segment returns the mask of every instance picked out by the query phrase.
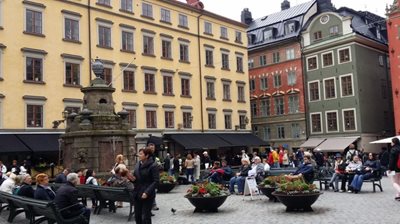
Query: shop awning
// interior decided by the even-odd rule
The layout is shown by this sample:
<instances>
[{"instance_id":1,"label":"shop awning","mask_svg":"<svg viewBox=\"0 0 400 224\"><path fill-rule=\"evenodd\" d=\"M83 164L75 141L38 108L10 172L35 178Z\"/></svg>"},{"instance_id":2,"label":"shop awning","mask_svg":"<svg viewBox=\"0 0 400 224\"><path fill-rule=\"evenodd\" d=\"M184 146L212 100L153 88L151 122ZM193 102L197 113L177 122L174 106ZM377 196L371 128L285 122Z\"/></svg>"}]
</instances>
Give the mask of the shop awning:
<instances>
[{"instance_id":1,"label":"shop awning","mask_svg":"<svg viewBox=\"0 0 400 224\"><path fill-rule=\"evenodd\" d=\"M0 153L21 152L32 152L27 146L16 137L16 135L12 134L0 134Z\"/></svg>"},{"instance_id":2,"label":"shop awning","mask_svg":"<svg viewBox=\"0 0 400 224\"><path fill-rule=\"evenodd\" d=\"M318 146L327 139L325 138L309 138L307 141L300 145L300 147L307 148L314 148Z\"/></svg>"},{"instance_id":3,"label":"shop awning","mask_svg":"<svg viewBox=\"0 0 400 224\"><path fill-rule=\"evenodd\" d=\"M229 147L232 145L231 144L222 139L216 134L208 134L202 133L204 134L169 134L165 136L175 141L177 143L181 145L186 149L189 150L200 149L216 149L222 147Z\"/></svg>"},{"instance_id":4,"label":"shop awning","mask_svg":"<svg viewBox=\"0 0 400 224\"><path fill-rule=\"evenodd\" d=\"M239 147L241 146L245 147L246 146L265 146L269 144L256 136L250 133L228 133L226 134L218 134L219 138L220 137L231 144L233 146Z\"/></svg>"},{"instance_id":5,"label":"shop awning","mask_svg":"<svg viewBox=\"0 0 400 224\"><path fill-rule=\"evenodd\" d=\"M59 142L60 134L17 134L16 136L26 145L34 152L42 152L59 151Z\"/></svg>"},{"instance_id":6,"label":"shop awning","mask_svg":"<svg viewBox=\"0 0 400 224\"><path fill-rule=\"evenodd\" d=\"M391 143L393 138L398 138L400 141L400 136L393 136L393 137L382 139L375 141L370 142L370 144L387 144Z\"/></svg>"},{"instance_id":7,"label":"shop awning","mask_svg":"<svg viewBox=\"0 0 400 224\"><path fill-rule=\"evenodd\" d=\"M335 152L342 151L346 148L351 144L360 138L359 136L354 136L350 137L337 137L329 138L317 147L320 151L331 152Z\"/></svg>"}]
</instances>

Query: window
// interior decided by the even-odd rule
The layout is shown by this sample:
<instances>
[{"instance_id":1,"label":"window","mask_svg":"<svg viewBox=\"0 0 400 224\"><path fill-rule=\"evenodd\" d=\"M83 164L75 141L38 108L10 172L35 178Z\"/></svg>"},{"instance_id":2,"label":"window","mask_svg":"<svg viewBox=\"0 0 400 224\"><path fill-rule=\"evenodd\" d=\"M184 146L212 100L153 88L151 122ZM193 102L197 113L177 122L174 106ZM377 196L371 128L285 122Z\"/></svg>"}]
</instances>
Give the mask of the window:
<instances>
[{"instance_id":1,"label":"window","mask_svg":"<svg viewBox=\"0 0 400 224\"><path fill-rule=\"evenodd\" d=\"M279 63L280 61L280 52L274 52L273 55L273 63Z\"/></svg>"},{"instance_id":2,"label":"window","mask_svg":"<svg viewBox=\"0 0 400 224\"><path fill-rule=\"evenodd\" d=\"M251 107L251 113L252 117L256 117L258 116L257 111L257 103L256 101L252 101L250 107L251 105L250 109Z\"/></svg>"},{"instance_id":3,"label":"window","mask_svg":"<svg viewBox=\"0 0 400 224\"><path fill-rule=\"evenodd\" d=\"M164 95L173 95L173 77L168 75L169 76L165 75L163 77L163 91Z\"/></svg>"},{"instance_id":4,"label":"window","mask_svg":"<svg viewBox=\"0 0 400 224\"><path fill-rule=\"evenodd\" d=\"M225 129L232 129L232 119L231 114L225 114L224 117L225 125Z\"/></svg>"},{"instance_id":5,"label":"window","mask_svg":"<svg viewBox=\"0 0 400 224\"><path fill-rule=\"evenodd\" d=\"M221 34L221 38L226 39L228 39L228 31L226 27L222 27L220 28Z\"/></svg>"},{"instance_id":6,"label":"window","mask_svg":"<svg viewBox=\"0 0 400 224\"><path fill-rule=\"evenodd\" d=\"M152 5L148 4L143 2L142 5L142 16L153 18L153 14Z\"/></svg>"},{"instance_id":7,"label":"window","mask_svg":"<svg viewBox=\"0 0 400 224\"><path fill-rule=\"evenodd\" d=\"M259 62L260 66L263 66L267 64L267 60L266 55L263 55L259 56Z\"/></svg>"},{"instance_id":8,"label":"window","mask_svg":"<svg viewBox=\"0 0 400 224\"><path fill-rule=\"evenodd\" d=\"M288 71L288 79L287 77L288 81L288 85L290 86L292 86L296 85L296 79L297 79L296 75L296 71L290 70L292 71Z\"/></svg>"},{"instance_id":9,"label":"window","mask_svg":"<svg viewBox=\"0 0 400 224\"><path fill-rule=\"evenodd\" d=\"M345 49L340 49L338 50L339 58L339 64L349 62L351 61L350 48L343 48Z\"/></svg>"},{"instance_id":10,"label":"window","mask_svg":"<svg viewBox=\"0 0 400 224\"><path fill-rule=\"evenodd\" d=\"M307 70L313 70L318 69L317 58L317 56L312 56L314 57L307 58Z\"/></svg>"},{"instance_id":11,"label":"window","mask_svg":"<svg viewBox=\"0 0 400 224\"><path fill-rule=\"evenodd\" d=\"M183 128L188 128L188 129L192 128L192 122L193 116L192 118L191 112L183 112Z\"/></svg>"},{"instance_id":12,"label":"window","mask_svg":"<svg viewBox=\"0 0 400 224\"><path fill-rule=\"evenodd\" d=\"M301 131L300 126L298 123L292 123L291 126L292 138L300 138Z\"/></svg>"},{"instance_id":13,"label":"window","mask_svg":"<svg viewBox=\"0 0 400 224\"><path fill-rule=\"evenodd\" d=\"M112 69L110 68L104 68L103 73L104 79L106 83L106 84L111 86L113 80L112 79Z\"/></svg>"},{"instance_id":14,"label":"window","mask_svg":"<svg viewBox=\"0 0 400 224\"><path fill-rule=\"evenodd\" d=\"M182 44L181 42L180 47L180 61L183 62L189 62L189 46L186 44Z\"/></svg>"},{"instance_id":15,"label":"window","mask_svg":"<svg viewBox=\"0 0 400 224\"><path fill-rule=\"evenodd\" d=\"M235 42L237 42L241 43L242 41L242 35L240 31L235 31Z\"/></svg>"},{"instance_id":16,"label":"window","mask_svg":"<svg viewBox=\"0 0 400 224\"><path fill-rule=\"evenodd\" d=\"M73 113L74 113L78 114L81 110L81 107L79 106L66 106L64 109L64 111L67 111L69 115Z\"/></svg>"},{"instance_id":17,"label":"window","mask_svg":"<svg viewBox=\"0 0 400 224\"><path fill-rule=\"evenodd\" d=\"M143 35L143 54L150 55L154 55L154 37L145 35Z\"/></svg>"},{"instance_id":18,"label":"window","mask_svg":"<svg viewBox=\"0 0 400 224\"><path fill-rule=\"evenodd\" d=\"M130 124L130 128L136 128L137 126L136 110L134 109L125 109L128 113L128 123Z\"/></svg>"},{"instance_id":19,"label":"window","mask_svg":"<svg viewBox=\"0 0 400 224\"><path fill-rule=\"evenodd\" d=\"M274 77L274 86L275 88L279 88L282 84L281 80L281 76L280 74L276 74L272 77Z\"/></svg>"},{"instance_id":20,"label":"window","mask_svg":"<svg viewBox=\"0 0 400 224\"><path fill-rule=\"evenodd\" d=\"M65 65L65 84L72 85L80 85L80 64L78 63L66 62Z\"/></svg>"},{"instance_id":21,"label":"window","mask_svg":"<svg viewBox=\"0 0 400 224\"><path fill-rule=\"evenodd\" d=\"M309 82L309 97L310 101L316 101L320 100L319 85L319 81L315 81L313 82Z\"/></svg>"},{"instance_id":22,"label":"window","mask_svg":"<svg viewBox=\"0 0 400 224\"><path fill-rule=\"evenodd\" d=\"M380 66L384 66L384 60L382 55L379 55L378 59L379 63Z\"/></svg>"},{"instance_id":23,"label":"window","mask_svg":"<svg viewBox=\"0 0 400 224\"><path fill-rule=\"evenodd\" d=\"M246 129L246 125L248 121L247 122L247 118L246 115L239 115L239 125L240 129Z\"/></svg>"},{"instance_id":24,"label":"window","mask_svg":"<svg viewBox=\"0 0 400 224\"><path fill-rule=\"evenodd\" d=\"M334 64L333 61L333 53L332 52L328 53L322 54L322 67L326 67L331 66Z\"/></svg>"},{"instance_id":25,"label":"window","mask_svg":"<svg viewBox=\"0 0 400 224\"><path fill-rule=\"evenodd\" d=\"M271 131L270 127L264 127L263 130L263 139L266 140L270 140L271 138Z\"/></svg>"},{"instance_id":26,"label":"window","mask_svg":"<svg viewBox=\"0 0 400 224\"><path fill-rule=\"evenodd\" d=\"M318 31L314 33L314 41L318 41L322 39L322 32L320 31Z\"/></svg>"},{"instance_id":27,"label":"window","mask_svg":"<svg viewBox=\"0 0 400 224\"><path fill-rule=\"evenodd\" d=\"M26 105L27 113L27 117L26 115L27 121L27 127L30 128L42 128L43 126L43 105L34 105L28 104Z\"/></svg>"},{"instance_id":28,"label":"window","mask_svg":"<svg viewBox=\"0 0 400 224\"><path fill-rule=\"evenodd\" d=\"M34 9L26 9L26 27L25 31L29 33L37 34L41 34L43 33L42 26L43 21L42 20L42 12L33 10Z\"/></svg>"},{"instance_id":29,"label":"window","mask_svg":"<svg viewBox=\"0 0 400 224\"><path fill-rule=\"evenodd\" d=\"M126 11L132 12L133 11L133 7L132 0L121 0L121 10Z\"/></svg>"},{"instance_id":30,"label":"window","mask_svg":"<svg viewBox=\"0 0 400 224\"><path fill-rule=\"evenodd\" d=\"M211 49L207 49L205 50L206 60L206 66L213 66L214 62L213 61L213 50Z\"/></svg>"},{"instance_id":31,"label":"window","mask_svg":"<svg viewBox=\"0 0 400 224\"><path fill-rule=\"evenodd\" d=\"M311 114L311 132L314 133L321 133L322 131L321 117L321 113L313 113L315 114Z\"/></svg>"},{"instance_id":32,"label":"window","mask_svg":"<svg viewBox=\"0 0 400 224\"><path fill-rule=\"evenodd\" d=\"M151 73L145 72L145 92L148 93L155 93L155 74Z\"/></svg>"},{"instance_id":33,"label":"window","mask_svg":"<svg viewBox=\"0 0 400 224\"><path fill-rule=\"evenodd\" d=\"M174 112L172 111L165 111L165 128L174 128Z\"/></svg>"},{"instance_id":34,"label":"window","mask_svg":"<svg viewBox=\"0 0 400 224\"><path fill-rule=\"evenodd\" d=\"M229 67L229 54L225 53L222 53L222 69L227 69L228 71Z\"/></svg>"},{"instance_id":35,"label":"window","mask_svg":"<svg viewBox=\"0 0 400 224\"><path fill-rule=\"evenodd\" d=\"M164 22L170 23L171 22L171 18L170 11L166 9L162 8L161 9L161 21Z\"/></svg>"},{"instance_id":36,"label":"window","mask_svg":"<svg viewBox=\"0 0 400 224\"><path fill-rule=\"evenodd\" d=\"M333 26L329 28L330 36L334 36L339 34L339 29L338 25L334 25L336 26Z\"/></svg>"},{"instance_id":37,"label":"window","mask_svg":"<svg viewBox=\"0 0 400 224\"><path fill-rule=\"evenodd\" d=\"M282 97L275 97L274 100L274 109L275 115L283 115L284 113L284 98Z\"/></svg>"},{"instance_id":38,"label":"window","mask_svg":"<svg viewBox=\"0 0 400 224\"><path fill-rule=\"evenodd\" d=\"M337 132L338 130L338 123L337 112L335 111L327 111L326 114L326 118L327 132Z\"/></svg>"},{"instance_id":39,"label":"window","mask_svg":"<svg viewBox=\"0 0 400 224\"><path fill-rule=\"evenodd\" d=\"M388 94L387 81L384 79L379 80L381 81L381 91L382 99L386 99L388 98Z\"/></svg>"},{"instance_id":40,"label":"window","mask_svg":"<svg viewBox=\"0 0 400 224\"><path fill-rule=\"evenodd\" d=\"M238 101L241 102L245 102L245 97L244 86L238 86Z\"/></svg>"},{"instance_id":41,"label":"window","mask_svg":"<svg viewBox=\"0 0 400 224\"><path fill-rule=\"evenodd\" d=\"M344 97L349 96L353 96L353 88L352 75L345 75L340 77L341 85L341 96Z\"/></svg>"},{"instance_id":42,"label":"window","mask_svg":"<svg viewBox=\"0 0 400 224\"><path fill-rule=\"evenodd\" d=\"M293 48L289 49L287 49L286 52L286 60L290 60L295 59L295 52Z\"/></svg>"},{"instance_id":43,"label":"window","mask_svg":"<svg viewBox=\"0 0 400 224\"><path fill-rule=\"evenodd\" d=\"M267 30L264 30L263 32L263 36L264 40L269 40L273 39L273 30L271 29Z\"/></svg>"},{"instance_id":44,"label":"window","mask_svg":"<svg viewBox=\"0 0 400 224\"><path fill-rule=\"evenodd\" d=\"M293 114L294 113L298 113L299 111L299 95L291 95L288 97L289 109L289 113Z\"/></svg>"},{"instance_id":45,"label":"window","mask_svg":"<svg viewBox=\"0 0 400 224\"><path fill-rule=\"evenodd\" d=\"M123 73L123 87L125 91L135 91L135 75L134 71L124 70Z\"/></svg>"},{"instance_id":46,"label":"window","mask_svg":"<svg viewBox=\"0 0 400 224\"><path fill-rule=\"evenodd\" d=\"M98 0L97 3L100 4L110 6L110 0Z\"/></svg>"},{"instance_id":47,"label":"window","mask_svg":"<svg viewBox=\"0 0 400 224\"><path fill-rule=\"evenodd\" d=\"M213 81L209 81L206 83L207 91L207 99L215 99L215 86Z\"/></svg>"},{"instance_id":48,"label":"window","mask_svg":"<svg viewBox=\"0 0 400 224\"><path fill-rule=\"evenodd\" d=\"M225 100L230 101L231 99L230 88L230 84L225 84L227 83L223 84L223 100Z\"/></svg>"},{"instance_id":49,"label":"window","mask_svg":"<svg viewBox=\"0 0 400 224\"><path fill-rule=\"evenodd\" d=\"M208 113L208 123L209 129L216 129L216 115L213 113Z\"/></svg>"},{"instance_id":50,"label":"window","mask_svg":"<svg viewBox=\"0 0 400 224\"><path fill-rule=\"evenodd\" d=\"M325 79L324 82L325 95L325 99L332 99L336 98L336 92L335 79L333 78L329 79Z\"/></svg>"},{"instance_id":51,"label":"window","mask_svg":"<svg viewBox=\"0 0 400 224\"><path fill-rule=\"evenodd\" d=\"M241 56L236 56L237 72L243 72L243 57Z\"/></svg>"},{"instance_id":52,"label":"window","mask_svg":"<svg viewBox=\"0 0 400 224\"><path fill-rule=\"evenodd\" d=\"M126 31L122 31L122 50L127 51L133 52L134 50L133 36L133 32Z\"/></svg>"},{"instance_id":53,"label":"window","mask_svg":"<svg viewBox=\"0 0 400 224\"><path fill-rule=\"evenodd\" d=\"M157 128L157 124L156 111L152 110L146 110L146 127L149 128Z\"/></svg>"},{"instance_id":54,"label":"window","mask_svg":"<svg viewBox=\"0 0 400 224\"><path fill-rule=\"evenodd\" d=\"M285 130L284 126L277 126L277 135L278 139L284 139L285 137Z\"/></svg>"},{"instance_id":55,"label":"window","mask_svg":"<svg viewBox=\"0 0 400 224\"><path fill-rule=\"evenodd\" d=\"M344 130L347 131L356 131L356 120L355 109L352 109L348 110L343 110L343 114Z\"/></svg>"},{"instance_id":56,"label":"window","mask_svg":"<svg viewBox=\"0 0 400 224\"><path fill-rule=\"evenodd\" d=\"M65 18L64 21L64 39L69 40L75 41L79 41L79 20L77 19L69 18Z\"/></svg>"},{"instance_id":57,"label":"window","mask_svg":"<svg viewBox=\"0 0 400 224\"><path fill-rule=\"evenodd\" d=\"M267 90L268 88L268 79L267 77L264 77L260 78L260 89L263 90Z\"/></svg>"},{"instance_id":58,"label":"window","mask_svg":"<svg viewBox=\"0 0 400 224\"><path fill-rule=\"evenodd\" d=\"M179 15L179 26L184 27L188 27L188 17L186 15L180 14Z\"/></svg>"},{"instance_id":59,"label":"window","mask_svg":"<svg viewBox=\"0 0 400 224\"><path fill-rule=\"evenodd\" d=\"M296 30L296 24L293 22L285 24L285 34L290 34L295 32Z\"/></svg>"},{"instance_id":60,"label":"window","mask_svg":"<svg viewBox=\"0 0 400 224\"><path fill-rule=\"evenodd\" d=\"M204 30L205 34L212 34L212 24L209 22L204 22L204 26L205 32Z\"/></svg>"},{"instance_id":61,"label":"window","mask_svg":"<svg viewBox=\"0 0 400 224\"><path fill-rule=\"evenodd\" d=\"M99 37L99 41L98 45L101 47L111 48L111 29L112 28L108 27L102 25L99 25L98 27Z\"/></svg>"},{"instance_id":62,"label":"window","mask_svg":"<svg viewBox=\"0 0 400 224\"><path fill-rule=\"evenodd\" d=\"M270 106L271 102L270 99L262 99L260 102L260 104L261 116L266 117L266 116L270 116L270 112L271 108L270 110L271 104Z\"/></svg>"},{"instance_id":63,"label":"window","mask_svg":"<svg viewBox=\"0 0 400 224\"><path fill-rule=\"evenodd\" d=\"M190 97L190 79L185 78L181 78L181 95L183 96Z\"/></svg>"},{"instance_id":64,"label":"window","mask_svg":"<svg viewBox=\"0 0 400 224\"><path fill-rule=\"evenodd\" d=\"M254 68L254 59L249 59L248 61L248 65L249 69Z\"/></svg>"},{"instance_id":65,"label":"window","mask_svg":"<svg viewBox=\"0 0 400 224\"><path fill-rule=\"evenodd\" d=\"M28 56L27 58L26 56L26 80L28 81L39 82L43 82L43 59L41 58L32 57Z\"/></svg>"},{"instance_id":66,"label":"window","mask_svg":"<svg viewBox=\"0 0 400 224\"><path fill-rule=\"evenodd\" d=\"M254 91L256 87L255 88L256 84L255 79L250 79L250 91Z\"/></svg>"},{"instance_id":67,"label":"window","mask_svg":"<svg viewBox=\"0 0 400 224\"><path fill-rule=\"evenodd\" d=\"M171 41L169 40L162 40L162 57L164 58L171 59L172 57Z\"/></svg>"}]
</instances>

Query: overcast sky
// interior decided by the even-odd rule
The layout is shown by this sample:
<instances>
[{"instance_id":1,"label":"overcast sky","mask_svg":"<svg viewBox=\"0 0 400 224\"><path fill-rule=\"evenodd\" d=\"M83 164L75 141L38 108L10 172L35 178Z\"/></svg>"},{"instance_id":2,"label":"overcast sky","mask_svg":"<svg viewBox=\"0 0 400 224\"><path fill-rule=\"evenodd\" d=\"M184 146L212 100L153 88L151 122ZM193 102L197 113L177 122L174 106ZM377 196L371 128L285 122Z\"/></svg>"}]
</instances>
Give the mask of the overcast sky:
<instances>
[{"instance_id":1,"label":"overcast sky","mask_svg":"<svg viewBox=\"0 0 400 224\"><path fill-rule=\"evenodd\" d=\"M248 8L252 13L254 19L258 18L277 12L281 10L280 5L283 0L201 0L205 6L205 10L210 11L215 13L229 18L235 20L240 21L240 15L243 8ZM357 10L366 10L379 15L385 17L385 12L386 4L392 4L394 0L332 0L332 3L338 8L345 6ZM310 0L289 0L292 6L306 2ZM184 2L186 0L180 0Z\"/></svg>"}]
</instances>

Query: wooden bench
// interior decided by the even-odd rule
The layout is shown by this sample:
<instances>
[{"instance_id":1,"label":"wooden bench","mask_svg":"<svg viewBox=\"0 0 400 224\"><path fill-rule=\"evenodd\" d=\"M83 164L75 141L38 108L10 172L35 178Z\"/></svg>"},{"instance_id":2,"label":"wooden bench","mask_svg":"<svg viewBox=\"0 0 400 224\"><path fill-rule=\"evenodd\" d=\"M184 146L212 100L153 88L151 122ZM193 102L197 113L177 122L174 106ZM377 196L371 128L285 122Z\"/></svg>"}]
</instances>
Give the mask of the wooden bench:
<instances>
[{"instance_id":1,"label":"wooden bench","mask_svg":"<svg viewBox=\"0 0 400 224\"><path fill-rule=\"evenodd\" d=\"M372 178L365 180L363 180L363 183L372 183L374 194L376 191L376 187L378 187L382 193L383 191L382 185L381 181L383 174L381 171L377 171L377 172ZM325 190L329 190L329 183L332 177L333 176L327 176L323 177L320 177L316 180L319 181L319 187L321 191L323 188L323 184ZM341 182L341 179L340 180Z\"/></svg>"},{"instance_id":2,"label":"wooden bench","mask_svg":"<svg viewBox=\"0 0 400 224\"><path fill-rule=\"evenodd\" d=\"M276 176L288 174L293 173L298 169L296 168L271 168L270 170L266 172L266 176Z\"/></svg>"},{"instance_id":3,"label":"wooden bench","mask_svg":"<svg viewBox=\"0 0 400 224\"><path fill-rule=\"evenodd\" d=\"M117 201L128 202L130 205L130 209L128 219L130 222L132 218L134 213L134 198L133 191L126 188L118 187L113 187L97 186L93 188L96 196L96 199L100 201L99 207L96 214L100 214L101 210L107 205L107 201L111 202L113 206L113 202ZM113 207L115 213L115 206L114 208ZM110 203L108 204L111 205Z\"/></svg>"}]
</instances>

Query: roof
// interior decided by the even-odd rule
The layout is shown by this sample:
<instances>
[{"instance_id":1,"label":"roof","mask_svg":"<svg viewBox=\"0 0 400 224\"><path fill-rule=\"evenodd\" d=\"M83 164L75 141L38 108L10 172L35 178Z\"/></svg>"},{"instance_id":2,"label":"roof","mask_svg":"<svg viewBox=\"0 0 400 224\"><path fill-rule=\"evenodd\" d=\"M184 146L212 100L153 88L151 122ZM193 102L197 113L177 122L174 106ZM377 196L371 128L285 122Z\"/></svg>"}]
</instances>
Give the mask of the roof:
<instances>
[{"instance_id":1,"label":"roof","mask_svg":"<svg viewBox=\"0 0 400 224\"><path fill-rule=\"evenodd\" d=\"M292 18L297 17L306 13L307 13L310 8L316 1L317 0L313 0L299 5L294 6L290 8L270 15L259 18L253 21L249 26L248 31L250 31L258 28L263 27L288 20Z\"/></svg>"}]
</instances>

